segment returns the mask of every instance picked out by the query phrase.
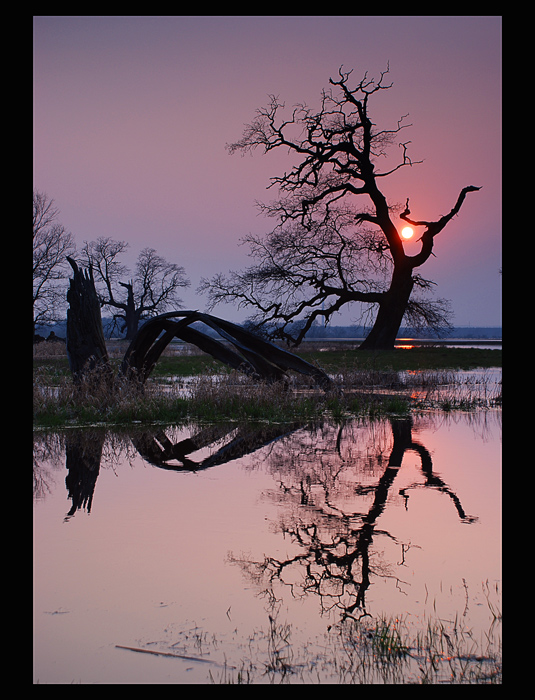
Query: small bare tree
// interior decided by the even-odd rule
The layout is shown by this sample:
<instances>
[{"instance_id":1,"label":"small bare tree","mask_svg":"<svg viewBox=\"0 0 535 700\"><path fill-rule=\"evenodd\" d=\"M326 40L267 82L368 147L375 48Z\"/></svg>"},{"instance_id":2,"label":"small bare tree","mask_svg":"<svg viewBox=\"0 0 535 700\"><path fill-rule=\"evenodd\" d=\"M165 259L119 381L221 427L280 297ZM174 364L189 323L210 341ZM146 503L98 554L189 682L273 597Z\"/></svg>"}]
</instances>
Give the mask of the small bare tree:
<instances>
[{"instance_id":1,"label":"small bare tree","mask_svg":"<svg viewBox=\"0 0 535 700\"><path fill-rule=\"evenodd\" d=\"M134 277L127 281L122 281L130 275L129 269L117 259L129 247L126 242L102 237L92 242L85 242L82 252L84 264L92 269L101 305L115 309L114 319L122 324L122 331L126 331L126 338L131 340L137 331L140 321L172 309L180 308L182 302L177 293L178 289L188 287L191 283L186 277L184 268L173 263L168 262L153 249L148 247L142 250L138 258Z\"/></svg>"},{"instance_id":2,"label":"small bare tree","mask_svg":"<svg viewBox=\"0 0 535 700\"><path fill-rule=\"evenodd\" d=\"M409 141L401 142L400 135L407 125L403 116L392 129L378 129L369 116L369 101L376 93L392 88L385 81L386 69L377 81L366 76L354 87L350 87L350 73L340 69L338 79L330 79L331 88L322 92L320 109L315 111L304 104L296 105L287 119L283 115L284 103L272 95L268 107L258 110L255 118L245 129L242 139L228 146L230 153L260 149L265 153L280 148L287 149L294 158L295 165L281 176L272 178L270 187L278 187L279 199L259 206L265 214L278 220L276 227L265 237L246 237L256 264L243 271L202 280L199 291L208 293L209 308L222 301L233 302L253 310L256 326L276 324L278 336L298 345L317 318L327 320L348 303L360 302L376 315L373 326L361 348L391 349L404 316L413 325L430 325L435 328L447 321L448 304L443 300L433 302L413 294L420 290L428 290L433 283L416 272L431 256L436 236L459 211L467 193L480 189L471 185L462 189L454 206L448 214L435 221L417 221L410 218L408 203L399 218L423 229L420 239L421 251L412 257L405 252L402 239L392 217L397 208L389 205L379 186L380 180L413 163L408 153ZM393 162L387 158L388 148L396 143L401 157Z\"/></svg>"},{"instance_id":3,"label":"small bare tree","mask_svg":"<svg viewBox=\"0 0 535 700\"><path fill-rule=\"evenodd\" d=\"M54 205L54 200L49 198L45 193L33 190L33 328L34 334L36 324L48 324L59 320L60 313L65 307L66 280L70 270L66 257L74 254L75 246L72 234L66 231L65 227L58 222L59 211Z\"/></svg>"}]
</instances>

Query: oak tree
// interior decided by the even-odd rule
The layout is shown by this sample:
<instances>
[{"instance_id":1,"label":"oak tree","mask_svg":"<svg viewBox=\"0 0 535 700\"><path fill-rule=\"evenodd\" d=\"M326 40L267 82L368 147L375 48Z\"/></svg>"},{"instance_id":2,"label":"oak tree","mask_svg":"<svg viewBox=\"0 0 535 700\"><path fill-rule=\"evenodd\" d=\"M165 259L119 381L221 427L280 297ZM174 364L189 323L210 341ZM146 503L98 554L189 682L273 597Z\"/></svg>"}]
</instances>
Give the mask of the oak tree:
<instances>
[{"instance_id":1,"label":"oak tree","mask_svg":"<svg viewBox=\"0 0 535 700\"><path fill-rule=\"evenodd\" d=\"M414 327L425 325L437 328L447 322L448 303L443 300L433 301L421 295L433 285L417 272L433 253L435 238L459 211L467 194L481 188L472 186L462 188L450 212L434 221L412 219L408 200L398 219L421 229L419 253L409 256L405 251L398 223L393 222L397 207L390 205L381 189L381 180L402 168L413 165L408 149L409 141L402 141L401 134L408 125L404 116L391 128L381 129L370 119L370 102L376 94L393 87L384 80L388 69L376 80L365 74L361 81L351 86L351 71L345 72L340 68L338 77L330 80L330 88L322 91L319 110L300 103L286 117L283 103L272 94L267 107L259 109L240 140L227 146L230 153L287 149L294 162L287 172L272 178L270 186L278 189L278 198L272 202L259 205L262 212L276 220L275 228L265 237L251 235L245 238L255 263L243 271L201 280L199 291L207 293L210 308L221 302L234 302L253 311L252 321L260 328L274 327L276 335L295 345L299 344L310 327L319 320L329 321L333 313L354 302L360 302L376 316L373 325L361 348L391 349L403 319ZM398 143L399 156L394 163L387 157L389 148Z\"/></svg>"}]
</instances>

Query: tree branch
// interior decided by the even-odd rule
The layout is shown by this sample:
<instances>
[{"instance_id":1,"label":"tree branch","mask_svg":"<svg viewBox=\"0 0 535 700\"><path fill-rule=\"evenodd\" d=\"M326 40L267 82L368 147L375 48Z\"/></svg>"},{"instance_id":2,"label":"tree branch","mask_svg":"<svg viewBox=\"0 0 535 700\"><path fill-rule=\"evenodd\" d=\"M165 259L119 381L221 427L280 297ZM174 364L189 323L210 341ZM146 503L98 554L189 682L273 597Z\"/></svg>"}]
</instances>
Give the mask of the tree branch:
<instances>
[{"instance_id":1,"label":"tree branch","mask_svg":"<svg viewBox=\"0 0 535 700\"><path fill-rule=\"evenodd\" d=\"M432 254L433 242L434 237L442 231L449 222L459 211L465 199L467 193L477 191L482 187L469 186L462 189L454 206L448 214L434 222L422 221L417 221L409 218L410 211L409 206L409 199L407 199L405 210L400 214L400 218L414 226L425 226L426 228L420 239L422 247L420 253L414 256L408 256L407 259L412 268L422 265Z\"/></svg>"}]
</instances>

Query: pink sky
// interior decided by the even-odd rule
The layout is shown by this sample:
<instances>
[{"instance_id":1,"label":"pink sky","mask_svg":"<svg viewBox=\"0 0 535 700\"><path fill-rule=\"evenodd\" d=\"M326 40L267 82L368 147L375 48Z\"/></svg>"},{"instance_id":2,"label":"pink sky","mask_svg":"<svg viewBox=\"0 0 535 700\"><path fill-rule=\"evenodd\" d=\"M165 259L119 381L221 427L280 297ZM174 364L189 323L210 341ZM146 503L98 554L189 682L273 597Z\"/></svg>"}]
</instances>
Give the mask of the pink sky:
<instances>
[{"instance_id":1,"label":"pink sky","mask_svg":"<svg viewBox=\"0 0 535 700\"><path fill-rule=\"evenodd\" d=\"M419 272L438 283L436 295L452 300L456 325L501 325L501 17L327 17L309 16L101 17L39 16L34 18L34 187L53 198L66 228L74 234L78 246L101 235L130 242L130 253L124 261L132 267L141 249L150 246L170 261L184 266L193 285L182 293L186 308L205 309L205 300L194 292L201 278L248 265L247 248L238 246L243 235L268 232L271 221L258 215L254 200L270 201L275 193L266 190L270 177L282 174L288 164L284 153L229 156L224 144L237 140L257 108L266 105L268 93L277 94L289 107L298 101L317 106L321 90L342 64L360 80L365 71L376 77L389 61L393 88L370 103L371 120L389 129L406 113L413 127L405 132L412 157L425 163L402 171L382 182L390 203L409 201L415 219L436 219L451 210L462 187L469 185L483 186L481 191L468 196L460 213L437 238L433 257ZM230 306L220 306L213 312L232 321L246 318ZM347 310L335 323L351 323L358 314Z\"/></svg>"}]
</instances>

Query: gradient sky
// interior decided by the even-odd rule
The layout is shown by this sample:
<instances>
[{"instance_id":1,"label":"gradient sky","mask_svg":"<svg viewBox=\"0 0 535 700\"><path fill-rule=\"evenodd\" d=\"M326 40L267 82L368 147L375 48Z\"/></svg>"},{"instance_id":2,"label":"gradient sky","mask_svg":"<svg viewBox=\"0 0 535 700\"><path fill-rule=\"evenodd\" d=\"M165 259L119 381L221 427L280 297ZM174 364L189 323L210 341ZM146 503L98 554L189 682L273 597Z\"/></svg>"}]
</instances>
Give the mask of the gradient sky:
<instances>
[{"instance_id":1,"label":"gradient sky","mask_svg":"<svg viewBox=\"0 0 535 700\"><path fill-rule=\"evenodd\" d=\"M300 102L318 106L321 90L342 64L359 81L365 72L377 77L389 61L392 88L369 102L372 121L389 129L407 112L412 127L402 135L411 140L410 155L424 164L401 170L381 183L390 203L404 203L409 196L412 218L434 220L450 211L464 185L482 186L482 191L468 195L460 213L435 240L435 255L418 272L437 283L436 295L452 300L455 325L501 326L501 17L216 16L38 16L34 18L34 187L54 199L64 226L74 234L78 246L102 235L129 242L130 248L124 262L133 268L139 252L148 245L170 261L184 266L193 285L181 293L186 308L205 309L205 300L194 292L201 278L245 267L250 261L240 239L250 233L267 233L272 221L259 215L254 202L274 199L273 191L265 191L270 177L282 174L288 165L286 153L229 156L224 145L240 138L256 109L267 104L267 94L278 94L288 107ZM239 322L247 315L228 305L216 307L215 314ZM358 312L345 311L334 323L352 323Z\"/></svg>"}]
</instances>

